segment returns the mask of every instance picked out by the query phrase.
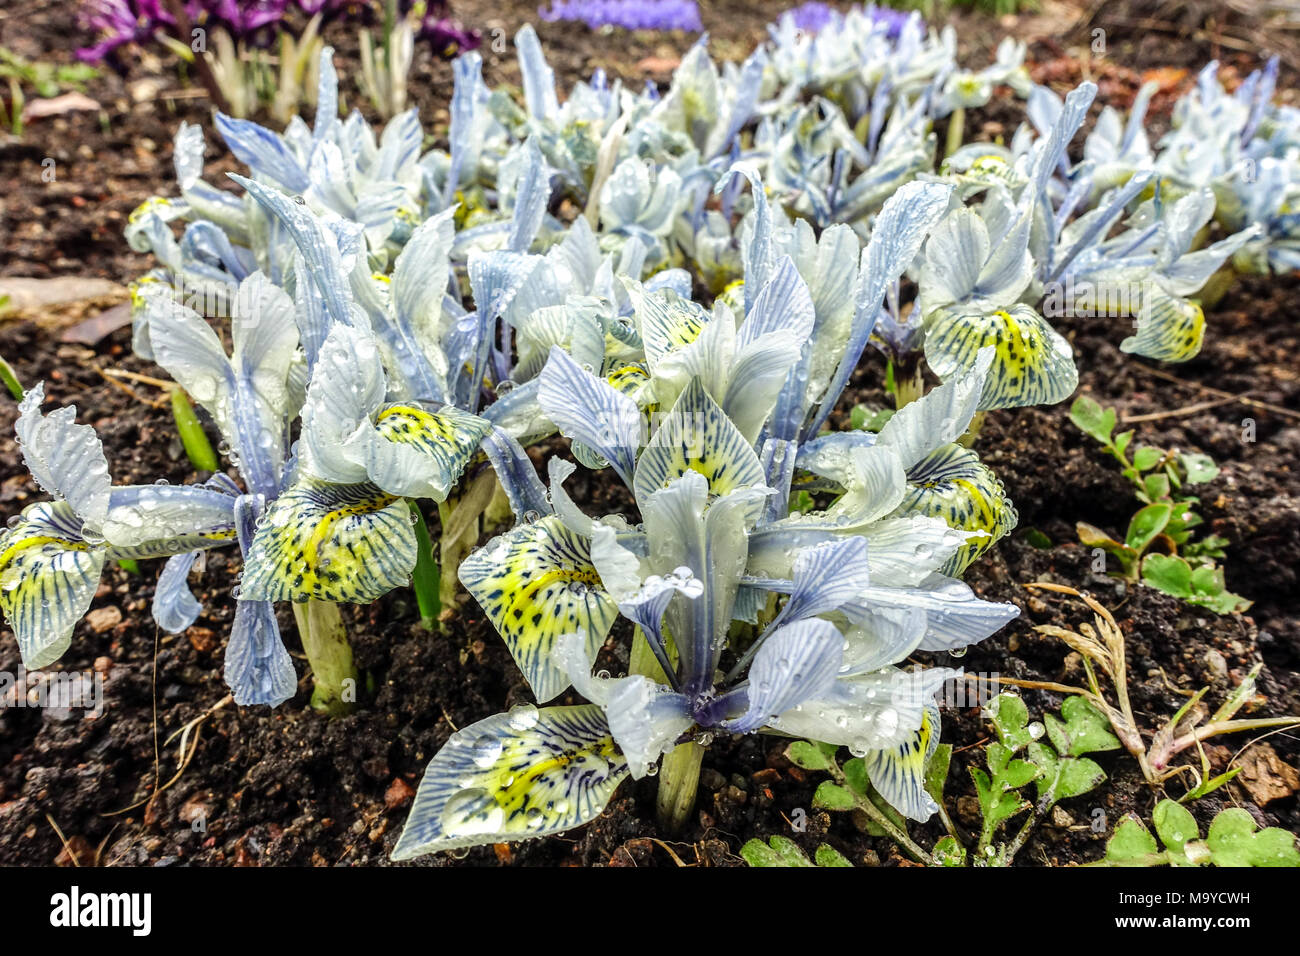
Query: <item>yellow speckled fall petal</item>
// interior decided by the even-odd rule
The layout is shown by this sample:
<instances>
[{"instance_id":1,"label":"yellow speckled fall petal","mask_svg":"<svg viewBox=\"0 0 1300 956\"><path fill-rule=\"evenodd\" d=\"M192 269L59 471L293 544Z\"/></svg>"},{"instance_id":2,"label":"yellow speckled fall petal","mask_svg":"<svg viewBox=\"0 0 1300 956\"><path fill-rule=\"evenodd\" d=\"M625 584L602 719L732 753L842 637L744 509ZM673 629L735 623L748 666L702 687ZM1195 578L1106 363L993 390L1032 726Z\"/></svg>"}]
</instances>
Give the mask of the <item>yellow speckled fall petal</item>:
<instances>
[{"instance_id":1,"label":"yellow speckled fall petal","mask_svg":"<svg viewBox=\"0 0 1300 956\"><path fill-rule=\"evenodd\" d=\"M417 544L407 501L386 493L371 483L338 485L303 478L271 505L257 526L240 585L243 599L272 601L313 599L343 603L368 603L395 588L407 585L416 562Z\"/></svg>"},{"instance_id":2,"label":"yellow speckled fall petal","mask_svg":"<svg viewBox=\"0 0 1300 956\"><path fill-rule=\"evenodd\" d=\"M956 530L987 532L987 537L973 539L960 547L940 570L943 574L958 576L972 562L1017 525L1018 516L999 479L980 462L975 452L954 444L940 447L908 471L908 492L893 514L899 517L915 514L939 518Z\"/></svg>"},{"instance_id":3,"label":"yellow speckled fall petal","mask_svg":"<svg viewBox=\"0 0 1300 956\"><path fill-rule=\"evenodd\" d=\"M524 705L478 722L455 733L428 766L392 858L397 861L452 848L528 839L561 832L588 822L599 815L628 771L598 705L539 708Z\"/></svg>"},{"instance_id":4,"label":"yellow speckled fall petal","mask_svg":"<svg viewBox=\"0 0 1300 956\"><path fill-rule=\"evenodd\" d=\"M488 421L449 405L435 412L413 404L393 404L380 409L375 422L379 438L371 444L366 468L371 480L389 492L409 497L430 497L440 501L445 499L491 427Z\"/></svg>"},{"instance_id":5,"label":"yellow speckled fall petal","mask_svg":"<svg viewBox=\"0 0 1300 956\"><path fill-rule=\"evenodd\" d=\"M551 700L569 686L568 676L551 661L559 636L576 631L587 633L590 654L594 657L617 615L617 607L605 590L591 559L589 542L566 528L559 518L550 514L537 521L520 525L472 553L460 566L459 579L483 609L504 640L539 701Z\"/></svg>"},{"instance_id":6,"label":"yellow speckled fall petal","mask_svg":"<svg viewBox=\"0 0 1300 956\"><path fill-rule=\"evenodd\" d=\"M868 752L864 759L869 779L875 788L887 802L906 817L919 821L926 821L937 809L937 805L924 788L924 777L926 766L938 746L940 733L940 714L937 706L931 704L926 708L920 728L903 743L894 748Z\"/></svg>"},{"instance_id":7,"label":"yellow speckled fall petal","mask_svg":"<svg viewBox=\"0 0 1300 956\"><path fill-rule=\"evenodd\" d=\"M42 502L26 509L17 523L0 537L0 607L15 635L25 668L42 668L58 660L70 644L75 625L89 607L98 586L105 557L104 549L90 547L81 537L81 522L65 502Z\"/></svg>"},{"instance_id":8,"label":"yellow speckled fall petal","mask_svg":"<svg viewBox=\"0 0 1300 956\"><path fill-rule=\"evenodd\" d=\"M945 381L973 367L980 348L991 345L995 348L994 358L977 409L985 410L1057 403L1069 396L1077 388L1078 376L1069 344L1033 309L1022 304L988 313L964 311L959 307L939 310L927 317L924 349L927 362L939 377Z\"/></svg>"},{"instance_id":9,"label":"yellow speckled fall petal","mask_svg":"<svg viewBox=\"0 0 1300 956\"><path fill-rule=\"evenodd\" d=\"M1122 351L1162 361L1177 362L1185 361L1199 354L1203 341L1205 317L1201 306L1192 301L1157 293L1148 296L1141 314L1138 318L1136 334L1125 339L1120 346Z\"/></svg>"}]
</instances>

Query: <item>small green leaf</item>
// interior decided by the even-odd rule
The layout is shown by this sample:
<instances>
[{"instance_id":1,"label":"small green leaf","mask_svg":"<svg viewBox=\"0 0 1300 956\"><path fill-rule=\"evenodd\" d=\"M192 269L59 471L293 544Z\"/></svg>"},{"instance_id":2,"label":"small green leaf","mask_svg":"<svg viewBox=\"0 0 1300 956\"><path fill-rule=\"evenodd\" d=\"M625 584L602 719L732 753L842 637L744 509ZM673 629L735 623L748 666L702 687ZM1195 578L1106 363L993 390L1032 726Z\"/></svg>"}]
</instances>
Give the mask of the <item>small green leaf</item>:
<instances>
[{"instance_id":1,"label":"small green leaf","mask_svg":"<svg viewBox=\"0 0 1300 956\"><path fill-rule=\"evenodd\" d=\"M1086 396L1080 396L1073 404L1070 411L1071 421L1084 432L1104 444L1109 444L1111 435L1116 422L1116 415L1114 409L1104 409L1096 402Z\"/></svg>"},{"instance_id":2,"label":"small green leaf","mask_svg":"<svg viewBox=\"0 0 1300 956\"><path fill-rule=\"evenodd\" d=\"M768 868L773 867L810 867L815 866L793 841L783 836L770 836L768 845L759 839L751 839L740 849L740 855L752 867Z\"/></svg>"},{"instance_id":3,"label":"small green leaf","mask_svg":"<svg viewBox=\"0 0 1300 956\"><path fill-rule=\"evenodd\" d=\"M813 806L818 809L826 809L836 811L845 811L854 809L856 805L855 797L850 790L829 780L821 783L818 787L813 798Z\"/></svg>"},{"instance_id":4,"label":"small green leaf","mask_svg":"<svg viewBox=\"0 0 1300 956\"><path fill-rule=\"evenodd\" d=\"M1055 794L1057 801L1080 796L1094 789L1106 780L1106 775L1099 765L1089 758L1081 757L1079 758L1065 758L1062 762L1062 767Z\"/></svg>"},{"instance_id":5,"label":"small green leaf","mask_svg":"<svg viewBox=\"0 0 1300 956\"><path fill-rule=\"evenodd\" d=\"M1125 541L1127 547L1140 554L1144 552L1153 539L1163 531L1172 513L1171 504L1158 502L1146 506L1135 513L1129 525Z\"/></svg>"},{"instance_id":6,"label":"small green leaf","mask_svg":"<svg viewBox=\"0 0 1300 956\"><path fill-rule=\"evenodd\" d=\"M4 384L16 401L21 401L24 396L24 391L17 377L16 373L7 361L2 357L0 357L0 379Z\"/></svg>"},{"instance_id":7,"label":"small green leaf","mask_svg":"<svg viewBox=\"0 0 1300 956\"><path fill-rule=\"evenodd\" d=\"M832 765L832 761L819 746L807 741L796 741L789 746L786 751L786 757L797 766L803 769L813 771L822 771L829 770Z\"/></svg>"},{"instance_id":8,"label":"small green leaf","mask_svg":"<svg viewBox=\"0 0 1300 956\"><path fill-rule=\"evenodd\" d=\"M417 558L411 582L417 601L423 625L430 630L435 626L441 609L440 586L440 569L434 553L431 537L422 512L415 501L409 501L417 543Z\"/></svg>"},{"instance_id":9,"label":"small green leaf","mask_svg":"<svg viewBox=\"0 0 1300 956\"><path fill-rule=\"evenodd\" d=\"M1144 489L1148 498L1153 501L1160 501L1167 498L1170 493L1170 482L1168 476L1158 473L1144 476Z\"/></svg>"},{"instance_id":10,"label":"small green leaf","mask_svg":"<svg viewBox=\"0 0 1300 956\"><path fill-rule=\"evenodd\" d=\"M1188 842L1199 839L1199 829L1191 813L1184 807L1169 799L1163 799L1157 806L1153 814L1153 822L1157 833L1167 849L1171 852L1171 861L1176 865L1186 865L1182 861L1186 859L1185 846Z\"/></svg>"},{"instance_id":11,"label":"small green leaf","mask_svg":"<svg viewBox=\"0 0 1300 956\"><path fill-rule=\"evenodd\" d=\"M1132 459L1134 467L1141 471L1146 471L1156 466L1163 457L1165 453L1160 449L1149 446L1142 446L1135 450Z\"/></svg>"},{"instance_id":12,"label":"small green leaf","mask_svg":"<svg viewBox=\"0 0 1300 956\"><path fill-rule=\"evenodd\" d=\"M1029 714L1025 705L1018 696L1008 693L1002 693L988 707L991 717L1000 740L1014 751L1025 747L1033 738L1028 729Z\"/></svg>"},{"instance_id":13,"label":"small green leaf","mask_svg":"<svg viewBox=\"0 0 1300 956\"><path fill-rule=\"evenodd\" d=\"M1256 833L1256 823L1247 810L1233 807L1222 811L1211 823L1206 841L1214 864L1221 867L1300 867L1300 853L1297 849L1295 835L1277 828L1269 828Z\"/></svg>"},{"instance_id":14,"label":"small green leaf","mask_svg":"<svg viewBox=\"0 0 1300 956\"><path fill-rule=\"evenodd\" d=\"M835 849L827 844L821 844L815 852L815 863L821 867L852 867L852 863Z\"/></svg>"},{"instance_id":15,"label":"small green leaf","mask_svg":"<svg viewBox=\"0 0 1300 956\"><path fill-rule=\"evenodd\" d=\"M1058 752L1066 756L1079 756L1089 753L1120 749L1120 741L1111 732L1108 717L1085 698L1078 696L1071 696L1066 698L1061 708L1062 722L1050 714L1045 717L1045 723L1049 737Z\"/></svg>"},{"instance_id":16,"label":"small green leaf","mask_svg":"<svg viewBox=\"0 0 1300 956\"><path fill-rule=\"evenodd\" d=\"M935 865L946 867L960 867L965 865L966 857L966 850L952 835L945 835L935 843L932 853L932 859Z\"/></svg>"},{"instance_id":17,"label":"small green leaf","mask_svg":"<svg viewBox=\"0 0 1300 956\"><path fill-rule=\"evenodd\" d=\"M1177 556L1157 554L1149 554L1142 562L1142 577L1146 584L1172 596L1186 599L1192 595L1192 571L1187 562Z\"/></svg>"},{"instance_id":18,"label":"small green leaf","mask_svg":"<svg viewBox=\"0 0 1300 956\"><path fill-rule=\"evenodd\" d=\"M1052 541L1046 534L1035 528L1030 528L1025 531L1025 540L1032 546L1040 550L1046 550L1052 548Z\"/></svg>"},{"instance_id":19,"label":"small green leaf","mask_svg":"<svg viewBox=\"0 0 1300 956\"><path fill-rule=\"evenodd\" d=\"M1007 788L1018 789L1025 786L1037 778L1040 772L1038 767L1026 760L1017 759L1009 762L1002 775L1001 781Z\"/></svg>"},{"instance_id":20,"label":"small green leaf","mask_svg":"<svg viewBox=\"0 0 1300 956\"><path fill-rule=\"evenodd\" d=\"M1119 434L1115 437L1114 444L1115 450L1119 455L1123 455L1127 449L1134 435L1134 430L1129 430Z\"/></svg>"},{"instance_id":21,"label":"small green leaf","mask_svg":"<svg viewBox=\"0 0 1300 956\"><path fill-rule=\"evenodd\" d=\"M927 764L924 777L924 786L927 793L938 803L942 803L945 784L950 771L951 760L953 749L951 744L939 744Z\"/></svg>"},{"instance_id":22,"label":"small green leaf","mask_svg":"<svg viewBox=\"0 0 1300 956\"><path fill-rule=\"evenodd\" d=\"M1155 840L1138 819L1131 815L1125 817L1119 824L1106 847L1105 861L1111 865L1122 866L1148 866L1165 862L1159 858L1159 850Z\"/></svg>"},{"instance_id":23,"label":"small green leaf","mask_svg":"<svg viewBox=\"0 0 1300 956\"><path fill-rule=\"evenodd\" d=\"M1213 460L1207 455L1200 453L1183 453L1177 456L1186 476L1185 481L1190 484L1198 484L1207 482L1215 478L1219 474L1220 470Z\"/></svg>"},{"instance_id":24,"label":"small green leaf","mask_svg":"<svg viewBox=\"0 0 1300 956\"><path fill-rule=\"evenodd\" d=\"M855 757L847 761L843 766L845 782L850 790L860 797L866 797L870 790L870 784L865 762L862 758Z\"/></svg>"}]
</instances>

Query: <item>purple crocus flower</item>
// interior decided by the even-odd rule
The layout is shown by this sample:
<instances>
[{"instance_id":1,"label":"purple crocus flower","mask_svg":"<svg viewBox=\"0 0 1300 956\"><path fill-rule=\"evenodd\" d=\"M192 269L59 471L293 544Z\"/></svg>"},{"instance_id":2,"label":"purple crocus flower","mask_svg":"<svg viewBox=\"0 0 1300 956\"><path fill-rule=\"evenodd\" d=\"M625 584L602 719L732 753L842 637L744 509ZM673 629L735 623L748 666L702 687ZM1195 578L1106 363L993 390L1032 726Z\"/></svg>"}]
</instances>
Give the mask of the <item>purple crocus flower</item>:
<instances>
[{"instance_id":1,"label":"purple crocus flower","mask_svg":"<svg viewBox=\"0 0 1300 956\"><path fill-rule=\"evenodd\" d=\"M539 8L539 16L548 22L563 21L581 21L593 30L607 25L630 30L680 30L702 32L703 28L697 3L693 0L553 0L549 8Z\"/></svg>"},{"instance_id":2,"label":"purple crocus flower","mask_svg":"<svg viewBox=\"0 0 1300 956\"><path fill-rule=\"evenodd\" d=\"M789 10L797 29L810 34L815 34L838 21L842 16L838 10L821 0L810 0ZM885 24L887 38L896 39L900 33L910 14L887 7L871 5L863 12L875 22Z\"/></svg>"},{"instance_id":3,"label":"purple crocus flower","mask_svg":"<svg viewBox=\"0 0 1300 956\"><path fill-rule=\"evenodd\" d=\"M174 19L159 0L87 0L78 11L78 19L82 28L95 34L99 39L94 45L76 50L79 59L92 62L99 61L122 45L147 39L161 26L174 25Z\"/></svg>"}]
</instances>

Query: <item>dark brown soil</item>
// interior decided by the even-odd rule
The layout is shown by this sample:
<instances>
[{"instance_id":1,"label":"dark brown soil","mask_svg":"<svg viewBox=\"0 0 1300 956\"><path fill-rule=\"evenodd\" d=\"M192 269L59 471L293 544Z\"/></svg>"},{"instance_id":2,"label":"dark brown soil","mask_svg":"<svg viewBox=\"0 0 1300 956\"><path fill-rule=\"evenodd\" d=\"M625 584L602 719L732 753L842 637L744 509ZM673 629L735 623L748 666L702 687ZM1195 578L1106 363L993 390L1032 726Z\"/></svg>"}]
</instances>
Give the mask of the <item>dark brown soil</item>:
<instances>
[{"instance_id":1,"label":"dark brown soil","mask_svg":"<svg viewBox=\"0 0 1300 956\"><path fill-rule=\"evenodd\" d=\"M366 688L356 715L331 721L309 710L305 662L298 697L275 710L226 706L221 667L237 553L212 553L201 581L206 608L196 627L178 638L156 632L147 610L160 564L145 564L142 576L108 570L93 607L122 613L99 634L86 622L59 668L105 673L107 709L100 718L63 720L39 709L0 710L0 864L49 864L66 853L60 831L83 864L385 865L424 766L453 730L529 698L527 688L493 629L469 601L440 634L422 630L410 595L396 592L368 607L344 608ZM1074 625L1086 619L1077 606L1023 586L1039 579L1085 588L1113 610L1126 633L1134 707L1148 734L1203 685L1215 708L1256 661L1264 661L1259 715L1300 714L1300 642L1296 573L1300 558L1300 433L1297 419L1235 404L1138 424L1138 441L1209 452L1224 470L1201 497L1208 528L1229 538L1228 586L1256 602L1246 615L1219 617L1144 588L1092 574L1090 554L1074 541L1076 520L1119 531L1135 507L1126 483L1058 408L996 413L986 423L978 449L1006 484L1021 516L1021 528L966 575L982 597L1019 603L1023 617L959 661L968 670L1030 680L1083 682L1064 645L1032 631L1036 624ZM176 79L138 64L91 87L105 115L75 114L32 127L26 140L0 145L2 274L100 276L124 283L151 264L126 250L120 231L131 208L153 192L173 192L169 139L179 120L206 121L205 101L167 97ZM425 865L613 865L737 864L739 847L751 837L786 833L810 850L825 839L858 863L902 863L889 841L866 836L847 818L810 809L819 776L789 766L776 739L753 736L714 742L705 759L696 819L671 841L653 823L653 781L625 784L597 822L562 837L425 859ZM1205 351L1195 361L1169 369L1182 383L1168 383L1117 350L1127 330L1105 320L1068 320L1086 393L1130 416L1180 408L1210 399L1201 385L1300 411L1299 336L1293 308L1300 281L1295 277L1243 281L1211 316ZM158 375L131 355L127 329L91 348L64 343L45 313L0 322L0 350L28 385L44 378L50 402L73 402L103 436L116 482L195 479L156 388L136 383L132 395L99 373L105 367ZM1040 827L1018 859L1025 865L1084 863L1100 856L1104 838L1088 828L1098 806L1112 819L1130 808L1146 815L1159 798L1126 753L1098 756L1110 779L1102 789L1064 806L1074 822ZM563 83L599 66L630 79L665 79L693 36L592 35L583 27L538 23L539 34ZM0 41L26 55L66 59L73 44L67 2L4 10ZM975 709L946 712L944 736L957 750L948 801L962 827L973 790L964 767L979 763L990 728ZM512 54L491 52L492 29L513 33L532 13L531 3L457 3L459 16L484 31L489 81L518 80ZM717 53L744 55L771 15L738 1L704 5ZM0 511L10 515L38 497L11 440L14 405L0 400ZM1225 804L1245 805L1261 823L1300 830L1300 807L1294 794L1260 807L1235 783L1191 807L1203 825ZM445 124L451 68L422 54L411 89L427 123ZM1063 30L1043 19L1035 69L1045 80L1077 81L1058 56ZM849 402L883 403L883 364L872 354L859 370ZM972 120L970 130L992 137L1014 131L1020 107L999 102ZM617 497L604 476L578 473L568 490L594 512ZM960 33L976 58L991 47L1002 26L971 16ZM1060 705L1060 696L1026 689L1023 694L1035 719ZM1243 735L1208 751L1218 773L1249 739ZM1284 762L1300 765L1297 739L1281 733L1269 741ZM627 633L616 629L604 667L626 666ZM163 93L133 103L131 85L160 74ZM0 671L18 671L18 651L8 635L0 639ZM210 135L210 169L235 168ZM206 714L189 737L186 763L174 733ZM1135 75L1116 73L1115 98L1136 89ZM789 821L797 807L808 812L807 832L793 833ZM1186 66L1178 49L1143 66ZM43 184L41 159L55 158L59 179ZM934 824L914 829L924 846L942 834ZM1025 539L1031 528L1053 542L1042 550ZM1255 421L1255 442L1242 441L1246 418ZM281 622L292 645L293 623L286 607ZM1033 37L1033 17L1017 33Z\"/></svg>"}]
</instances>

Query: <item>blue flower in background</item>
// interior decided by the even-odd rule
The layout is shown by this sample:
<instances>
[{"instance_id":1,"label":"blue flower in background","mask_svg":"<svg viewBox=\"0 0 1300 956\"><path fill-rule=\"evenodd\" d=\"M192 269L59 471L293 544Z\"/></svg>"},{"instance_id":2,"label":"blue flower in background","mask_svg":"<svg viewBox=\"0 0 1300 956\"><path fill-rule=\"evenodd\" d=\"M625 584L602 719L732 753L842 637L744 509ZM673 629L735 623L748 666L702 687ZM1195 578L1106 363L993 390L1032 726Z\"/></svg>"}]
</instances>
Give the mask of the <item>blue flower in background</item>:
<instances>
[{"instance_id":1,"label":"blue flower in background","mask_svg":"<svg viewBox=\"0 0 1300 956\"><path fill-rule=\"evenodd\" d=\"M698 7L694 0L664 0L645 2L633 0L553 0L549 8L539 8L539 16L548 22L563 21L581 21L593 30L607 25L632 30L671 30L676 29L699 32L703 30Z\"/></svg>"},{"instance_id":2,"label":"blue flower in background","mask_svg":"<svg viewBox=\"0 0 1300 956\"><path fill-rule=\"evenodd\" d=\"M841 18L842 14L835 8L820 0L807 0L809 1L791 9L789 13L798 29L807 33L818 33ZM865 12L874 22L886 24L886 36L892 39L896 39L908 17L908 13L881 6L869 6Z\"/></svg>"}]
</instances>

